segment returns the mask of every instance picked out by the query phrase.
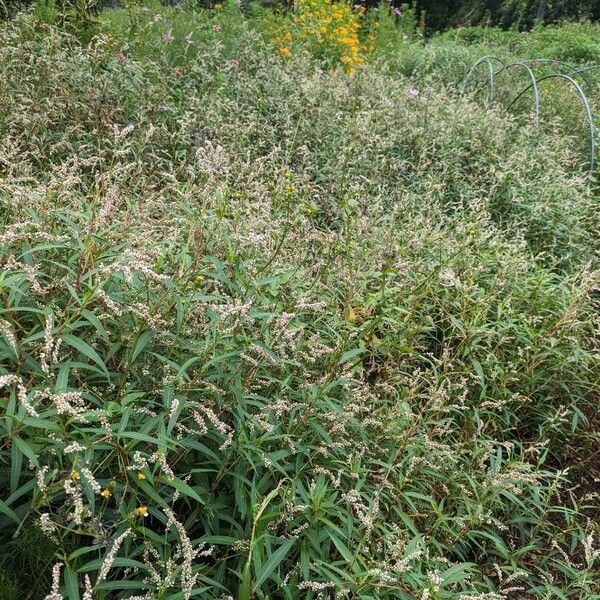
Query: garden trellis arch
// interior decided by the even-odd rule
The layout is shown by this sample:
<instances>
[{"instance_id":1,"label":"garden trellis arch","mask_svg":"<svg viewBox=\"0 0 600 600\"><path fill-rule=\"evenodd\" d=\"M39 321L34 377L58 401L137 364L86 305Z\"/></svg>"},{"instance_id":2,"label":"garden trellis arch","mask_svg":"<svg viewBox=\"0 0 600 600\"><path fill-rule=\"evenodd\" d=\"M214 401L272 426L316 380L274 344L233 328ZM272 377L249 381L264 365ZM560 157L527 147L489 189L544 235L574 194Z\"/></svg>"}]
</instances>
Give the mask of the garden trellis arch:
<instances>
[{"instance_id":1,"label":"garden trellis arch","mask_svg":"<svg viewBox=\"0 0 600 600\"><path fill-rule=\"evenodd\" d=\"M506 108L507 111L522 97L529 92L533 91L535 123L539 125L541 114L541 84L552 79L558 79L566 82L576 93L580 99L583 107L588 127L590 140L589 149L589 170L592 174L596 165L597 144L595 118L592 106L589 98L582 86L575 78L580 76L589 92L594 88L587 75L591 71L600 69L600 65L591 65L579 68L575 65L561 61L544 59L522 60L507 64L499 58L494 56L485 56L476 61L467 74L462 84L461 91L465 93L470 82L481 65L486 65L487 82L477 88L476 93L488 86L488 107L493 106L495 99L495 87L497 75L516 69L524 70L531 82L516 95ZM537 77L533 67L539 64L566 67L569 73L554 73Z\"/></svg>"}]
</instances>

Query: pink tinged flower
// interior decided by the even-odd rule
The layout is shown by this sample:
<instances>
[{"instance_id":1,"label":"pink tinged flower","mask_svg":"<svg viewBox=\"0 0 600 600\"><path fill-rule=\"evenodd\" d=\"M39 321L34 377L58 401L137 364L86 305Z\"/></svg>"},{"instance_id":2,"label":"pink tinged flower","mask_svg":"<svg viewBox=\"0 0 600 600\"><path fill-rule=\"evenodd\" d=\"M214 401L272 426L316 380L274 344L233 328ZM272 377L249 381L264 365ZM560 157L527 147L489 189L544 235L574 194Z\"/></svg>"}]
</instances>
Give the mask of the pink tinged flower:
<instances>
[{"instance_id":1,"label":"pink tinged flower","mask_svg":"<svg viewBox=\"0 0 600 600\"><path fill-rule=\"evenodd\" d=\"M168 30L163 36L163 40L166 42L170 42L174 41L175 37L173 35L171 30Z\"/></svg>"},{"instance_id":2,"label":"pink tinged flower","mask_svg":"<svg viewBox=\"0 0 600 600\"><path fill-rule=\"evenodd\" d=\"M121 51L117 54L117 60L118 58L119 62L124 63L127 61L127 57L125 53Z\"/></svg>"},{"instance_id":3,"label":"pink tinged flower","mask_svg":"<svg viewBox=\"0 0 600 600\"><path fill-rule=\"evenodd\" d=\"M418 96L419 95L419 91L416 88L412 87L407 90L408 97L414 98Z\"/></svg>"}]
</instances>

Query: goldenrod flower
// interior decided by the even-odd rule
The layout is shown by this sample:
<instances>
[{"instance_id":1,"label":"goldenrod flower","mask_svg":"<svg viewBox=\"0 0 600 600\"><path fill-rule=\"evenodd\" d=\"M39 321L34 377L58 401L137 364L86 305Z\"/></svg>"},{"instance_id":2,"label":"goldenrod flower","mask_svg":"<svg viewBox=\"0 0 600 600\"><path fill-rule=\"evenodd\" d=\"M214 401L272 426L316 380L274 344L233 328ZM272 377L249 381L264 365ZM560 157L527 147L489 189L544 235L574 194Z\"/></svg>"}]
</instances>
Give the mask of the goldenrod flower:
<instances>
[{"instance_id":1,"label":"goldenrod flower","mask_svg":"<svg viewBox=\"0 0 600 600\"><path fill-rule=\"evenodd\" d=\"M143 472L139 471L137 474L138 479L143 480L146 478L145 474Z\"/></svg>"},{"instance_id":2,"label":"goldenrod flower","mask_svg":"<svg viewBox=\"0 0 600 600\"><path fill-rule=\"evenodd\" d=\"M73 470L70 475L70 478L73 480L79 480L81 475L79 471L75 470Z\"/></svg>"},{"instance_id":3,"label":"goldenrod flower","mask_svg":"<svg viewBox=\"0 0 600 600\"><path fill-rule=\"evenodd\" d=\"M289 30L281 34L275 41L279 47L278 51L281 56L289 58L292 52L289 44L298 43L313 50L318 50L319 54L342 63L347 73L353 73L356 66L362 64L364 60L362 53L369 50L361 44L358 33L362 26L359 19L365 11L355 11L348 5L330 0L298 0L298 11L291 21Z\"/></svg>"},{"instance_id":4,"label":"goldenrod flower","mask_svg":"<svg viewBox=\"0 0 600 600\"><path fill-rule=\"evenodd\" d=\"M101 493L102 496L107 499L111 496L111 491L107 488L105 488Z\"/></svg>"},{"instance_id":5,"label":"goldenrod flower","mask_svg":"<svg viewBox=\"0 0 600 600\"><path fill-rule=\"evenodd\" d=\"M142 517L146 517L148 514L148 510L146 506L139 506L135 511L136 515Z\"/></svg>"}]
</instances>

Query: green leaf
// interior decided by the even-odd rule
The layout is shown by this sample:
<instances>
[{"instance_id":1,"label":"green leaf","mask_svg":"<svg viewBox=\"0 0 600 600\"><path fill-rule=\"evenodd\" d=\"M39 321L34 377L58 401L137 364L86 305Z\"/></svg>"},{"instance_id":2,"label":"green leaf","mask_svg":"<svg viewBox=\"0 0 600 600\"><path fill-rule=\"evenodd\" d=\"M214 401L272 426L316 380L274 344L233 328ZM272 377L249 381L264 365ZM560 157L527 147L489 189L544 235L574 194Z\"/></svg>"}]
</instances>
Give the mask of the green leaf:
<instances>
[{"instance_id":1,"label":"green leaf","mask_svg":"<svg viewBox=\"0 0 600 600\"><path fill-rule=\"evenodd\" d=\"M219 545L234 545L240 541L240 539L229 536L221 535L208 535L210 536L205 536L196 541L198 543L203 543Z\"/></svg>"},{"instance_id":2,"label":"green leaf","mask_svg":"<svg viewBox=\"0 0 600 600\"><path fill-rule=\"evenodd\" d=\"M146 566L142 562L125 557L115 557L112 566L115 567L131 567L145 570ZM78 573L84 573L99 570L105 560L103 557L90 561L78 569Z\"/></svg>"},{"instance_id":3,"label":"green leaf","mask_svg":"<svg viewBox=\"0 0 600 600\"><path fill-rule=\"evenodd\" d=\"M128 580L117 580L113 581L105 581L95 586L99 590L132 590L147 589L149 588L149 584L140 581Z\"/></svg>"},{"instance_id":4,"label":"green leaf","mask_svg":"<svg viewBox=\"0 0 600 600\"><path fill-rule=\"evenodd\" d=\"M150 498L158 505L164 507L168 507L168 504L166 502L147 481L143 480L137 480L137 486Z\"/></svg>"},{"instance_id":5,"label":"green leaf","mask_svg":"<svg viewBox=\"0 0 600 600\"><path fill-rule=\"evenodd\" d=\"M352 553L346 545L330 531L327 532L333 542L336 548L340 554L345 560L352 568L354 572L360 572L360 569L358 567L358 557Z\"/></svg>"},{"instance_id":6,"label":"green leaf","mask_svg":"<svg viewBox=\"0 0 600 600\"><path fill-rule=\"evenodd\" d=\"M130 438L140 441L144 441L158 446L159 442L157 438L141 433L132 431L125 431L120 433L121 437Z\"/></svg>"},{"instance_id":7,"label":"green leaf","mask_svg":"<svg viewBox=\"0 0 600 600\"><path fill-rule=\"evenodd\" d=\"M101 322L95 314L85 308L82 312L82 315L89 323L93 325L98 334L105 342L109 342L109 336Z\"/></svg>"},{"instance_id":8,"label":"green leaf","mask_svg":"<svg viewBox=\"0 0 600 600\"><path fill-rule=\"evenodd\" d=\"M14 493L18 486L21 474L23 454L19 448L17 444L11 444L11 461L10 484L10 494Z\"/></svg>"},{"instance_id":9,"label":"green leaf","mask_svg":"<svg viewBox=\"0 0 600 600\"><path fill-rule=\"evenodd\" d=\"M283 560L289 551L297 540L293 538L291 539L287 539L267 560L258 574L256 578L255 586L256 588L260 587Z\"/></svg>"},{"instance_id":10,"label":"green leaf","mask_svg":"<svg viewBox=\"0 0 600 600\"><path fill-rule=\"evenodd\" d=\"M300 555L300 566L302 575L305 580L308 580L310 576L310 552L306 542L302 542L301 550Z\"/></svg>"},{"instance_id":11,"label":"green leaf","mask_svg":"<svg viewBox=\"0 0 600 600\"><path fill-rule=\"evenodd\" d=\"M89 358L99 366L104 373L108 375L108 371L103 361L96 351L84 341L70 334L63 334L62 339L64 342Z\"/></svg>"},{"instance_id":12,"label":"green leaf","mask_svg":"<svg viewBox=\"0 0 600 600\"><path fill-rule=\"evenodd\" d=\"M468 578L469 572L475 567L474 563L467 562L457 564L444 571L441 575L444 587L458 583L462 583Z\"/></svg>"},{"instance_id":13,"label":"green leaf","mask_svg":"<svg viewBox=\"0 0 600 600\"><path fill-rule=\"evenodd\" d=\"M4 513L7 516L17 524L20 524L20 520L16 513L8 506L6 505L4 501L0 500L0 512Z\"/></svg>"},{"instance_id":14,"label":"green leaf","mask_svg":"<svg viewBox=\"0 0 600 600\"><path fill-rule=\"evenodd\" d=\"M34 478L32 478L22 485L13 493L6 499L6 504L11 505L17 500L35 488L37 484L37 480Z\"/></svg>"},{"instance_id":15,"label":"green leaf","mask_svg":"<svg viewBox=\"0 0 600 600\"><path fill-rule=\"evenodd\" d=\"M71 362L66 362L62 364L57 375L55 385L55 393L65 393L68 389L68 383L71 365Z\"/></svg>"},{"instance_id":16,"label":"green leaf","mask_svg":"<svg viewBox=\"0 0 600 600\"><path fill-rule=\"evenodd\" d=\"M75 573L70 566L66 565L64 573L65 585L65 589L67 596L68 600L80 600L79 589L77 578Z\"/></svg>"},{"instance_id":17,"label":"green leaf","mask_svg":"<svg viewBox=\"0 0 600 600\"><path fill-rule=\"evenodd\" d=\"M344 364L354 358L359 356L367 351L365 348L355 348L348 351L343 354L339 360L338 365Z\"/></svg>"},{"instance_id":18,"label":"green leaf","mask_svg":"<svg viewBox=\"0 0 600 600\"><path fill-rule=\"evenodd\" d=\"M22 422L23 425L34 428L52 431L59 432L61 431L61 427L54 422L42 418L36 417L25 417Z\"/></svg>"},{"instance_id":19,"label":"green leaf","mask_svg":"<svg viewBox=\"0 0 600 600\"><path fill-rule=\"evenodd\" d=\"M205 506L205 503L195 490L182 480L178 478L169 479L165 477L161 477L161 482L165 484L173 487L177 490L182 494L195 500L201 504Z\"/></svg>"},{"instance_id":20,"label":"green leaf","mask_svg":"<svg viewBox=\"0 0 600 600\"><path fill-rule=\"evenodd\" d=\"M102 548L102 544L95 544L97 545L88 546L81 548L77 549L68 556L68 560L72 562L77 558L85 554Z\"/></svg>"},{"instance_id":21,"label":"green leaf","mask_svg":"<svg viewBox=\"0 0 600 600\"><path fill-rule=\"evenodd\" d=\"M33 465L39 468L38 460L36 454L30 446L23 440L18 436L17 436L12 440L18 447L21 452L28 458Z\"/></svg>"},{"instance_id":22,"label":"green leaf","mask_svg":"<svg viewBox=\"0 0 600 600\"><path fill-rule=\"evenodd\" d=\"M147 345L157 333L153 331L149 330L140 335L137 340L136 345L132 354L131 363L135 362L136 358L141 354Z\"/></svg>"},{"instance_id":23,"label":"green leaf","mask_svg":"<svg viewBox=\"0 0 600 600\"><path fill-rule=\"evenodd\" d=\"M238 600L251 600L252 596L252 577L251 573L250 562L247 562L244 569L242 580L238 590Z\"/></svg>"}]
</instances>

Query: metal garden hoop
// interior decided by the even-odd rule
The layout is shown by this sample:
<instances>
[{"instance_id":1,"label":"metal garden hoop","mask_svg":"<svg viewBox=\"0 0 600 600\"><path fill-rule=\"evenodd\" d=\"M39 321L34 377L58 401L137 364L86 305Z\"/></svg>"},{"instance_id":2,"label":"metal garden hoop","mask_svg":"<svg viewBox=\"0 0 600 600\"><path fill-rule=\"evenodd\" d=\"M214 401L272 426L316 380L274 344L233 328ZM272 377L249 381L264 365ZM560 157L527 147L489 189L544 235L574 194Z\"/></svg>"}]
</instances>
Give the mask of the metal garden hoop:
<instances>
[{"instance_id":1,"label":"metal garden hoop","mask_svg":"<svg viewBox=\"0 0 600 600\"><path fill-rule=\"evenodd\" d=\"M589 90L594 88L585 74L591 70L600 69L600 65L592 65L580 68L565 62L545 59L537 60L527 60L506 64L499 58L492 56L487 56L478 60L470 69L461 86L461 93L465 93L467 85L480 64L487 64L487 74L489 90L488 108L493 105L495 94L495 81L498 75L511 69L519 68L526 69L531 83L517 94L505 109L508 110L525 94L532 89L534 93L535 122L539 125L541 114L541 99L540 84L551 79L560 79L568 82L571 87L575 89L582 102L588 125L590 136L590 174L594 171L596 160L596 152L597 148L595 119L592 107L588 97L582 87L573 77L580 76ZM570 74L558 73L537 77L534 70L530 67L539 64L550 64L567 66L571 70ZM493 62L500 63L501 67L495 72ZM475 92L479 91L485 86L480 86Z\"/></svg>"}]
</instances>

